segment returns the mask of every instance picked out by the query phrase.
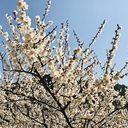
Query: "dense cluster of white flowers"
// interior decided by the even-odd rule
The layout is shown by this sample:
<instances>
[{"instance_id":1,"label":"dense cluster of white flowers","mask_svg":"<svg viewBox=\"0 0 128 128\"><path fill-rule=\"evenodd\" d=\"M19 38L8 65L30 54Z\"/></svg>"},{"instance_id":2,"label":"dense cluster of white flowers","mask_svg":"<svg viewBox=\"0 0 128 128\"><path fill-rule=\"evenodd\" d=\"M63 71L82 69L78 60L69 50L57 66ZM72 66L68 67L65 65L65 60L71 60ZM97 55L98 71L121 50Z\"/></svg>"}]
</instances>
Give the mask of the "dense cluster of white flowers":
<instances>
[{"instance_id":1,"label":"dense cluster of white flowers","mask_svg":"<svg viewBox=\"0 0 128 128\"><path fill-rule=\"evenodd\" d=\"M41 127L50 128L48 127L61 128L68 128L66 127L75 128L93 128L124 127L128 126L127 114L128 110L128 88L125 89L125 95L120 95L121 89L114 90L117 81L128 74L122 72L127 69L128 63L119 71L114 71L114 67L112 64L112 60L114 57L114 52L117 48L117 44L120 36L119 33L121 26L117 25L117 29L111 43L112 47L107 54L107 60L103 68L91 46L101 32L106 22L104 20L92 41L87 48L83 47L84 42L80 42L75 31L74 34L79 44L78 48L74 48L73 53L71 53L69 43L69 27L67 21L65 26L63 23L58 35L58 39L56 39L56 27L54 28L47 34L47 29L54 23L51 21L45 23L45 17L48 13L52 1L49 0L45 9L44 17L41 20L40 16L35 16L36 24L35 29L31 25L31 19L26 13L28 6L24 0L18 0L17 10L13 11L14 16L6 15L7 20L11 29L10 33L4 31L1 25L0 28L0 34L3 35L7 43L1 44L4 48L7 54L0 54L2 63L4 76L1 81L0 92L0 124L5 127L31 127L36 128ZM98 79L94 70L98 64L101 68L102 74ZM17 25L13 25L12 20L14 19ZM56 41L58 46L53 46Z\"/></svg>"}]
</instances>

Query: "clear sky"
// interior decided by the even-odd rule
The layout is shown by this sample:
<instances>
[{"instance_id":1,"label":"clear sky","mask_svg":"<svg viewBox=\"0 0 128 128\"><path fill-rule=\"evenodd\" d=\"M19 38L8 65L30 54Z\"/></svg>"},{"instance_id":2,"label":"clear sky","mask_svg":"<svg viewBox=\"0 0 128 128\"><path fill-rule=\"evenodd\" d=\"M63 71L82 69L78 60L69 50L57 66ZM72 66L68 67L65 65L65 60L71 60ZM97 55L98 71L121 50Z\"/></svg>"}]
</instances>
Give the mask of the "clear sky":
<instances>
[{"instance_id":1,"label":"clear sky","mask_svg":"<svg viewBox=\"0 0 128 128\"><path fill-rule=\"evenodd\" d=\"M53 20L53 23L54 21L53 27L57 25L58 25L58 28L61 27L61 23L66 21L67 20L69 21L70 33L70 39L71 47L76 47L77 45L75 38L73 35L72 31L74 28L76 32L81 40L81 41L85 41L87 45L91 42L91 38L96 34L98 28L104 19L108 21L102 33L93 46L93 49L95 49L96 53L101 61L104 63L106 59L106 49L111 48L110 42L115 30L117 26L115 25L119 24L124 28L120 31L121 35L120 41L118 44L118 49L116 52L116 56L113 62L117 63L116 70L119 70L125 63L125 61L128 61L128 0L75 0L52 0L52 4L51 7L47 20ZM12 14L12 11L16 9L17 1L18 0L1 0L0 7L0 24L3 26L4 30L9 31L9 28L7 23L6 20L5 14L7 13ZM29 9L27 13L31 18L33 22L35 19L35 15L39 15L41 16L43 15L45 6L47 2L47 0L26 0L26 1L29 5ZM128 77L118 82L122 84L128 85ZM0 42L4 40L0 35ZM31 25L34 25L34 21L33 24Z\"/></svg>"}]
</instances>

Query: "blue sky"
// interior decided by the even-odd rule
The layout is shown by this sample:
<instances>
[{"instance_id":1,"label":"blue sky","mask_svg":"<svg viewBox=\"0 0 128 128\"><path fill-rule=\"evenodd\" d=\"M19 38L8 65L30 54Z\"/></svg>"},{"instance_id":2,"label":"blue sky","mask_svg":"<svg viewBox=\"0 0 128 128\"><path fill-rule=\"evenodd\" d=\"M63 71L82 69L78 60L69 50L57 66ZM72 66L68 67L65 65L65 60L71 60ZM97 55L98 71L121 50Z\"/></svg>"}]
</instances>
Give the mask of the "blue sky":
<instances>
[{"instance_id":1,"label":"blue sky","mask_svg":"<svg viewBox=\"0 0 128 128\"><path fill-rule=\"evenodd\" d=\"M121 36L120 40L118 44L118 50L115 52L116 56L113 62L117 63L116 70L118 70L124 65L125 61L128 61L128 1L126 0L52 0L52 3L51 8L46 20L53 20L54 24L53 23L53 27L57 25L58 25L58 28L61 27L61 23L66 21L67 20L69 21L70 33L70 39L71 47L76 47L77 45L75 38L73 35L72 31L74 28L76 32L81 40L86 42L86 46L91 42L91 38L96 34L98 28L104 19L106 19L107 23L102 33L99 37L95 43L92 48L95 49L96 53L101 61L104 63L106 59L106 49L111 48L110 42L115 30L117 26L115 25L120 24L124 28L120 31L121 35ZM5 14L7 13L12 14L12 11L16 9L17 0L11 0L11 2L8 0L2 0L0 6L0 24L3 26L4 30L9 31L9 28L7 23L6 20ZM35 19L35 15L39 15L41 16L43 15L45 6L47 2L47 0L26 0L26 1L29 5L29 9L27 13L32 19L32 21L36 20ZM128 78L126 78L118 82L122 83L120 84L124 84L128 85ZM4 40L0 35L0 41L4 41ZM31 23L33 23L34 26L34 22Z\"/></svg>"}]
</instances>

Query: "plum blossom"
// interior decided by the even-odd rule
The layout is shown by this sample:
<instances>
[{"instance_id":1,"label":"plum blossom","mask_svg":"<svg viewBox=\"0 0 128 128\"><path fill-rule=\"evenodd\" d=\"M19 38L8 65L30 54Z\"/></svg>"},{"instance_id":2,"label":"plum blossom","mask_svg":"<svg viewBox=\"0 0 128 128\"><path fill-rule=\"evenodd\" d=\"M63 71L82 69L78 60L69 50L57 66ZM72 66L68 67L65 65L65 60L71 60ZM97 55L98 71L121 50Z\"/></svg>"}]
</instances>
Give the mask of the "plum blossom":
<instances>
[{"instance_id":1,"label":"plum blossom","mask_svg":"<svg viewBox=\"0 0 128 128\"><path fill-rule=\"evenodd\" d=\"M96 34L92 39L91 44L90 42L86 48L84 43L80 40L75 32L74 33L78 47L74 48L70 47L69 25L67 20L66 24L62 22L59 32L57 32L57 27L50 28L54 21L48 20L50 21L45 20L51 5L51 0L48 0L43 17L35 16L36 24L31 26L31 18L27 15L28 4L23 0L18 0L17 9L13 11L13 17L6 13L7 22L9 22L10 32L6 32L2 26L0 26L0 34L6 39L1 45L5 52L0 52L0 58L3 71L2 77L0 79L1 86L0 87L0 121L1 127L37 127L41 128L43 127L48 128L52 127L67 128L67 127L72 128L97 127L95 128L104 127L128 127L127 117L128 119L128 88L125 86L117 84L120 79L122 79L128 75L127 66L128 68L128 62L125 63L124 67L117 71L114 64L112 62L115 56L115 51L118 47L117 46L120 36L119 32L122 28L119 24L111 41L111 48L107 51L105 64L103 65L94 51L91 46L96 42L96 39L102 31L106 23L106 20L103 21ZM96 68L100 68L101 74L97 72ZM16 23L12 23L14 19Z\"/></svg>"}]
</instances>

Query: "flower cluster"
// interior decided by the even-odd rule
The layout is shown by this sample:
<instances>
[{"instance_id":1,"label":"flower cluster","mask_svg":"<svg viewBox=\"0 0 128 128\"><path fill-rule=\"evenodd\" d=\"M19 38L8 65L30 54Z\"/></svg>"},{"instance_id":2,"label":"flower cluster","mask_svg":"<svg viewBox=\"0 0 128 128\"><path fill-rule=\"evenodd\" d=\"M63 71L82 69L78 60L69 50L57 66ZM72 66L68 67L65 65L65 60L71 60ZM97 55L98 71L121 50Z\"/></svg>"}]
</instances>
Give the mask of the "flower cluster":
<instances>
[{"instance_id":1,"label":"flower cluster","mask_svg":"<svg viewBox=\"0 0 128 128\"><path fill-rule=\"evenodd\" d=\"M0 28L0 33L5 39L6 43L0 44L4 48L6 54L0 53L3 71L3 78L1 79L0 94L1 94L0 101L0 124L5 127L44 127L57 127L61 128L68 127L72 128L75 127L81 128L82 127L93 127L97 128L102 127L127 127L128 123L127 122L128 115L126 114L128 110L128 91L127 87L122 88L119 86L115 86L118 80L128 75L127 71L123 73L127 69L128 63L119 71L114 71L115 66L111 64L114 57L114 52L117 48L117 43L120 37L119 32L121 26L117 25L117 30L115 30L115 37L112 38L112 48L107 53L107 60L104 66L102 66L97 56L91 46L103 29L106 21L104 20L96 34L87 48L83 48L84 44L80 40L74 30L74 35L79 46L71 52L69 44L69 26L66 20L66 24L62 23L61 28L56 39L57 32L55 27L48 32L49 28L53 23L53 21L49 21L46 23L44 19L47 15L51 4L50 0L47 3L42 20L40 16L35 16L36 23L35 27L31 27L31 19L26 12L28 6L24 0L18 0L17 10L12 11L14 18L6 13L6 17L11 30L9 33L4 31L1 25ZM100 77L97 77L96 67L101 66L102 73ZM12 21L14 19L16 26L15 26Z\"/></svg>"}]
</instances>

